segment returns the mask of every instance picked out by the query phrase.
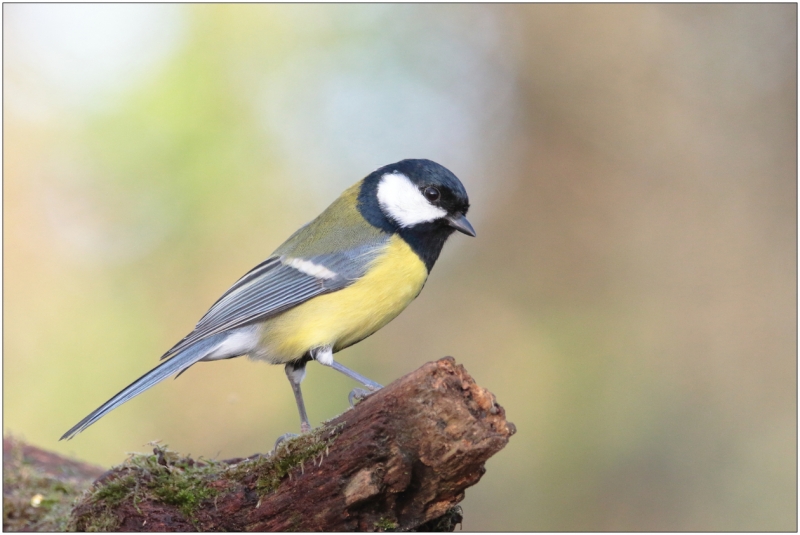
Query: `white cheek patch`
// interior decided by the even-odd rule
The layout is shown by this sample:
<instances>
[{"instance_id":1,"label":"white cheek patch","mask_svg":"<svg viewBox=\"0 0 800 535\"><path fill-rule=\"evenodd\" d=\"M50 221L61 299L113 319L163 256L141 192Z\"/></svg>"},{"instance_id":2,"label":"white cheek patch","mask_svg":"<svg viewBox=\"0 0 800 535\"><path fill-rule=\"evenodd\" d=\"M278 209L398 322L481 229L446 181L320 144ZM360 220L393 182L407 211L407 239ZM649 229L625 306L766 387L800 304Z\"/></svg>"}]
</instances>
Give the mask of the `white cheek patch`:
<instances>
[{"instance_id":1,"label":"white cheek patch","mask_svg":"<svg viewBox=\"0 0 800 535\"><path fill-rule=\"evenodd\" d=\"M426 199L415 185L403 174L396 172L383 175L377 189L377 196L379 204L384 214L393 220L402 227L408 227L446 217L447 213L444 209L433 205Z\"/></svg>"},{"instance_id":2,"label":"white cheek patch","mask_svg":"<svg viewBox=\"0 0 800 535\"><path fill-rule=\"evenodd\" d=\"M332 279L337 277L337 274L323 266L310 261L297 258L287 258L283 263L305 274L316 278L327 279Z\"/></svg>"}]
</instances>

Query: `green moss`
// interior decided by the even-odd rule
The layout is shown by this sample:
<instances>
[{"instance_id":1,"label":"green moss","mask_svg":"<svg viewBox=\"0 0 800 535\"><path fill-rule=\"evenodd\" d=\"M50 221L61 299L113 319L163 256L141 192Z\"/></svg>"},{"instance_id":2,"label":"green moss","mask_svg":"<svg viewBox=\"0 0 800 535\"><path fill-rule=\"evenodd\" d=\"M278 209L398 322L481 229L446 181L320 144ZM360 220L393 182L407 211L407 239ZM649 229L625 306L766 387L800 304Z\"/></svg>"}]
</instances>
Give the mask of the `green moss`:
<instances>
[{"instance_id":1,"label":"green moss","mask_svg":"<svg viewBox=\"0 0 800 535\"><path fill-rule=\"evenodd\" d=\"M201 503L205 500L213 497L217 492L208 486L203 479L199 478L197 472L188 474L184 473L177 477L173 475L159 478L156 486L152 489L154 494L165 503L176 506L180 509L187 518L193 517L194 512Z\"/></svg>"},{"instance_id":2,"label":"green moss","mask_svg":"<svg viewBox=\"0 0 800 535\"><path fill-rule=\"evenodd\" d=\"M303 471L306 463L322 462L325 453L334 440L338 428L321 428L282 442L272 455L241 463L236 469L233 477L242 481L248 480L255 477L255 489L260 497L276 490L283 479L290 475L292 471L298 468Z\"/></svg>"},{"instance_id":3,"label":"green moss","mask_svg":"<svg viewBox=\"0 0 800 535\"><path fill-rule=\"evenodd\" d=\"M89 532L101 532L106 533L116 531L119 525L119 519L114 515L107 511L103 511L99 514L92 518L92 522L84 527L84 531Z\"/></svg>"},{"instance_id":4,"label":"green moss","mask_svg":"<svg viewBox=\"0 0 800 535\"><path fill-rule=\"evenodd\" d=\"M116 506L127 498L134 490L136 483L133 475L126 475L126 476L115 478L98 487L94 492L93 499L97 501L102 501L112 507Z\"/></svg>"},{"instance_id":5,"label":"green moss","mask_svg":"<svg viewBox=\"0 0 800 535\"><path fill-rule=\"evenodd\" d=\"M209 481L213 481L225 470L227 466L212 462L199 462L189 458L184 458L162 446L155 446L153 455L133 455L118 469L118 475L96 486L90 498L97 507L92 508L92 518L79 519L78 527L87 529L104 524L103 515L110 515L112 509L129 500L135 508L137 503L146 498L177 507L186 518L193 522L194 513L202 502L216 495L217 491L209 486Z\"/></svg>"},{"instance_id":6,"label":"green moss","mask_svg":"<svg viewBox=\"0 0 800 535\"><path fill-rule=\"evenodd\" d=\"M392 519L383 517L374 524L375 531L390 532L395 531L398 527L398 523Z\"/></svg>"},{"instance_id":7,"label":"green moss","mask_svg":"<svg viewBox=\"0 0 800 535\"><path fill-rule=\"evenodd\" d=\"M156 445L151 455L134 455L93 484L91 480L95 475L78 478L72 474L56 477L41 471L26 461L21 451L10 449L4 459L4 491L3 526L6 531L61 531L70 530L104 532L115 530L119 524L118 508L132 507L138 511L140 501L159 502L176 508L188 520L197 526L196 513L203 503L213 498L231 482L255 489L259 497L275 490L286 477L291 478L294 471L303 471L306 465L323 462L327 449L333 442L342 424L336 427L324 427L284 442L272 454L245 461L232 466L221 462L197 461ZM74 510L75 502L80 497L81 501Z\"/></svg>"},{"instance_id":8,"label":"green moss","mask_svg":"<svg viewBox=\"0 0 800 535\"><path fill-rule=\"evenodd\" d=\"M219 493L213 482L223 480L232 481L256 490L259 497L277 489L283 479L290 476L294 470L303 470L305 465L322 461L328 447L332 444L339 427L321 428L282 443L273 454L244 461L232 466L225 463L208 461L199 462L180 456L164 447L156 446L153 455L133 455L121 466L116 468L114 474L95 486L87 501L88 507L83 508L71 525L73 529L87 531L108 531L110 526L116 528L114 510L126 501L135 507L142 501L157 501L176 507L185 517L197 527L195 516L199 506ZM227 484L220 484L219 488L225 488Z\"/></svg>"}]
</instances>

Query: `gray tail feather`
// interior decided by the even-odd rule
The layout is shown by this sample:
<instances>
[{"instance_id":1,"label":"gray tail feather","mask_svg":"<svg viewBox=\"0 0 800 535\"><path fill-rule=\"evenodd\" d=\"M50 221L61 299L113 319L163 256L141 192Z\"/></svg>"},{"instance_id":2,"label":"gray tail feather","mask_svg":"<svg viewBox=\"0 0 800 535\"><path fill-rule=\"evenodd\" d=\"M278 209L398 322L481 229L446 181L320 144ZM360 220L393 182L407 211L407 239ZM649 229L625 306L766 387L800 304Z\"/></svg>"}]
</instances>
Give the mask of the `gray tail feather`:
<instances>
[{"instance_id":1,"label":"gray tail feather","mask_svg":"<svg viewBox=\"0 0 800 535\"><path fill-rule=\"evenodd\" d=\"M204 357L227 336L227 332L219 335L210 337L199 341L148 372L125 388L79 422L64 434L59 440L70 439L94 423L107 413L175 373L180 373Z\"/></svg>"}]
</instances>

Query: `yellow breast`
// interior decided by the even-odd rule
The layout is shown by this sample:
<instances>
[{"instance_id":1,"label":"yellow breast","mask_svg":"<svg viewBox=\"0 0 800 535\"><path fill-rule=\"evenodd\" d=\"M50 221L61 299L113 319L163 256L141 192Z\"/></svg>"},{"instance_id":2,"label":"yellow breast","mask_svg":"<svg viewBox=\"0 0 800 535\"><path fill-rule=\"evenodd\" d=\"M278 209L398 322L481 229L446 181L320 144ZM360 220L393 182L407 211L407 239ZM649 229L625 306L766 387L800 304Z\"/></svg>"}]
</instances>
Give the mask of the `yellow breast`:
<instances>
[{"instance_id":1,"label":"yellow breast","mask_svg":"<svg viewBox=\"0 0 800 535\"><path fill-rule=\"evenodd\" d=\"M371 335L397 316L420 292L427 278L428 272L422 261L401 238L393 235L383 254L376 258L366 275L345 289L316 297L267 321L262 329L261 344L264 349L263 355L256 355L276 363L289 361L300 357L311 348L331 345L337 352Z\"/></svg>"}]
</instances>

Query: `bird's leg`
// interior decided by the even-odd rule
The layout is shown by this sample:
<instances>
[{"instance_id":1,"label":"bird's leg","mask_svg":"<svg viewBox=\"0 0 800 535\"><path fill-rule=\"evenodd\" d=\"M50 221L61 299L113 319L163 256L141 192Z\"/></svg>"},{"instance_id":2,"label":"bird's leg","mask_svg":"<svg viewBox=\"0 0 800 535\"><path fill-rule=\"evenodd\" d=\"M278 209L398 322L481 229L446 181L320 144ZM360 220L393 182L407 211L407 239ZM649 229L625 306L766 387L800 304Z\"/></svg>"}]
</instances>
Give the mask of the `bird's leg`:
<instances>
[{"instance_id":1,"label":"bird's leg","mask_svg":"<svg viewBox=\"0 0 800 535\"><path fill-rule=\"evenodd\" d=\"M308 418L301 391L300 385L305 376L305 368L307 360L304 359L287 363L285 367L285 371L291 385L296 401L301 421L301 433L309 432L311 428Z\"/></svg>"},{"instance_id":2,"label":"bird's leg","mask_svg":"<svg viewBox=\"0 0 800 535\"><path fill-rule=\"evenodd\" d=\"M300 360L287 363L285 367L285 371L294 393L301 421L301 433L305 433L309 432L311 428L302 396L300 385L305 376L305 366L309 359L307 357ZM299 436L293 433L287 433L278 437L275 443L274 450L277 450L278 446L284 441Z\"/></svg>"},{"instance_id":3,"label":"bird's leg","mask_svg":"<svg viewBox=\"0 0 800 535\"><path fill-rule=\"evenodd\" d=\"M359 382L371 391L376 391L384 387L383 386L361 375L337 362L333 361L329 366L335 370Z\"/></svg>"},{"instance_id":4,"label":"bird's leg","mask_svg":"<svg viewBox=\"0 0 800 535\"><path fill-rule=\"evenodd\" d=\"M355 401L363 399L372 392L381 389L381 385L365 377L335 361L334 361L331 347L323 347L312 351L313 358L322 364L334 369L367 387L368 391L363 389L357 388L352 391L348 398L351 406L355 405Z\"/></svg>"}]
</instances>

